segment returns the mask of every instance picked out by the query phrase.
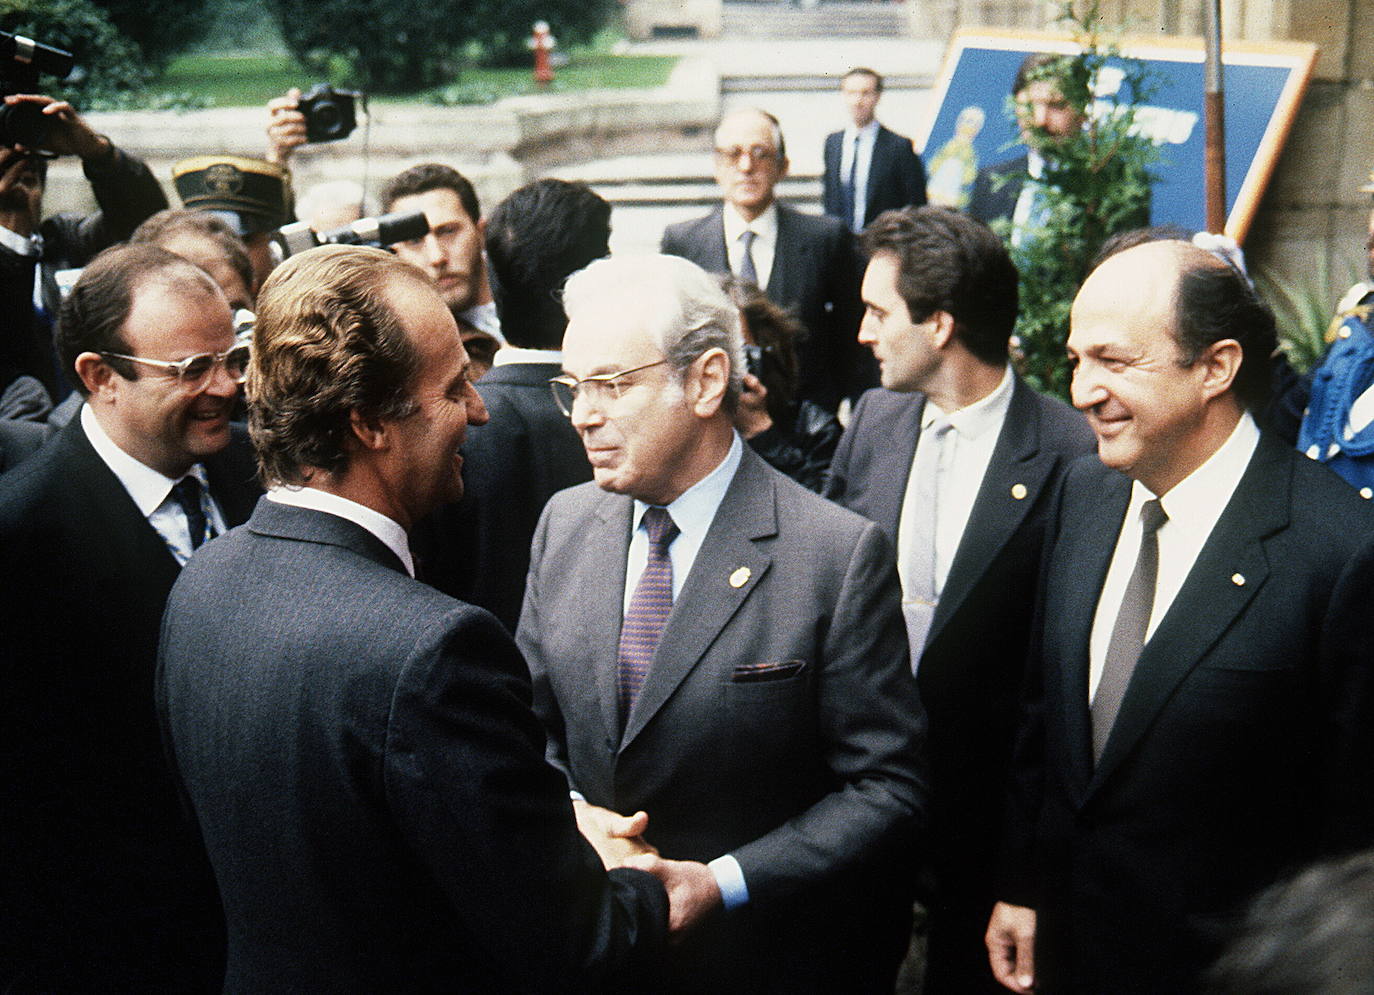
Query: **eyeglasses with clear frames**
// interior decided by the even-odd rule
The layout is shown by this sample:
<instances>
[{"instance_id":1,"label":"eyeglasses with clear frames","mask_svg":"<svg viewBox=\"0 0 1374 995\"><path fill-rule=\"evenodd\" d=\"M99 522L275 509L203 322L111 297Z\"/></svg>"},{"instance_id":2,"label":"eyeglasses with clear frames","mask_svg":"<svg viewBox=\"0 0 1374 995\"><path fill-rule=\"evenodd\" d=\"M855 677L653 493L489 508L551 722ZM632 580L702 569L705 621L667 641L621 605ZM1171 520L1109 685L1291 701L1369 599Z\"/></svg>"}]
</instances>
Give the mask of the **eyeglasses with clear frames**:
<instances>
[{"instance_id":1,"label":"eyeglasses with clear frames","mask_svg":"<svg viewBox=\"0 0 1374 995\"><path fill-rule=\"evenodd\" d=\"M223 352L195 354L176 361L154 359L111 352L100 352L102 357L128 361L155 367L164 371L169 378L174 378L183 389L193 390L200 388L211 376L216 366L223 365L227 375L235 384L242 384L245 380L252 349L247 343L240 343Z\"/></svg>"},{"instance_id":2,"label":"eyeglasses with clear frames","mask_svg":"<svg viewBox=\"0 0 1374 995\"><path fill-rule=\"evenodd\" d=\"M601 404L618 401L627 385L620 384L621 378L668 363L665 359L615 373L595 375L579 380L569 376L561 376L550 379L549 384L556 403L563 414L571 419L574 405L578 397L585 395L590 403Z\"/></svg>"}]
</instances>

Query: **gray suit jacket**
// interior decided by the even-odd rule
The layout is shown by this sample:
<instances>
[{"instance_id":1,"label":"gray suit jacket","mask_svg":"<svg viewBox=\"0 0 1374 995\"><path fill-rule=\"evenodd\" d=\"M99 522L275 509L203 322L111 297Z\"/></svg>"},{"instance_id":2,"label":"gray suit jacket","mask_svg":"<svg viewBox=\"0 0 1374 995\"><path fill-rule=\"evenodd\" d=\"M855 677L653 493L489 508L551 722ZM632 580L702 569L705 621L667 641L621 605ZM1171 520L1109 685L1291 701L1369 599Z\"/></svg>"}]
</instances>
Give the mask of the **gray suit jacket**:
<instances>
[{"instance_id":1,"label":"gray suit jacket","mask_svg":"<svg viewBox=\"0 0 1374 995\"><path fill-rule=\"evenodd\" d=\"M777 244L767 289L769 300L792 311L808 331L805 339L796 345L799 367L798 399L812 400L833 411L842 396L856 396L877 383L876 365L868 351L856 342L862 311L858 293L862 269L850 231L838 219L804 213L779 202ZM718 206L705 217L667 226L662 237L661 251L691 260L709 272L723 274L731 272L724 239L723 206Z\"/></svg>"},{"instance_id":2,"label":"gray suit jacket","mask_svg":"<svg viewBox=\"0 0 1374 995\"><path fill-rule=\"evenodd\" d=\"M549 755L590 802L628 813L642 809L650 815L648 838L666 857L706 861L730 852L743 868L751 902L736 912L720 916L679 953L670 982L676 990L795 991L876 990L901 954L884 944L904 945L901 905L911 881L888 862L912 848L911 835L925 808L925 780L919 753L925 722L909 671L892 552L880 529L825 501L774 471L747 449L673 609L641 695L620 731L615 676L633 501L588 484L557 494L546 508L533 544L531 573L518 638L535 678L536 707L550 732Z\"/></svg>"},{"instance_id":3,"label":"gray suit jacket","mask_svg":"<svg viewBox=\"0 0 1374 995\"><path fill-rule=\"evenodd\" d=\"M658 882L638 871L604 873L596 855L577 833L563 779L543 761L543 734L529 706L528 676L510 638L492 616L410 579L387 547L359 526L335 516L261 500L248 524L205 546L182 573L167 605L161 644L157 699L168 744L200 825L221 888L229 938L226 992L293 991L599 991L618 987L642 957L658 954L666 922L666 900Z\"/></svg>"}]
</instances>

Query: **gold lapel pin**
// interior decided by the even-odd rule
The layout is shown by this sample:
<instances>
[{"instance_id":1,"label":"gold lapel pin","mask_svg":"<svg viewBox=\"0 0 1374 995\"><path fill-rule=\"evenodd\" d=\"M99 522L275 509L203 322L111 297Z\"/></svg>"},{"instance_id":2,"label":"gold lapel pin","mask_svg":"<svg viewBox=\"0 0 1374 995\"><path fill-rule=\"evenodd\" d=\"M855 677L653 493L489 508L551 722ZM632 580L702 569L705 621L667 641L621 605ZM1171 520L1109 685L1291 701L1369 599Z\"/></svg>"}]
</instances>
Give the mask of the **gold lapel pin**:
<instances>
[{"instance_id":1,"label":"gold lapel pin","mask_svg":"<svg viewBox=\"0 0 1374 995\"><path fill-rule=\"evenodd\" d=\"M1245 585L1246 581L1244 576L1237 572L1232 575L1231 580L1238 587Z\"/></svg>"},{"instance_id":2,"label":"gold lapel pin","mask_svg":"<svg viewBox=\"0 0 1374 995\"><path fill-rule=\"evenodd\" d=\"M1019 501L1025 499L1028 492L1026 486L1021 483L1016 483L1011 488L1011 494L1014 499Z\"/></svg>"},{"instance_id":3,"label":"gold lapel pin","mask_svg":"<svg viewBox=\"0 0 1374 995\"><path fill-rule=\"evenodd\" d=\"M729 583L732 588L741 588L748 582L751 576L751 570L747 567L741 566L731 573L729 577Z\"/></svg>"}]
</instances>

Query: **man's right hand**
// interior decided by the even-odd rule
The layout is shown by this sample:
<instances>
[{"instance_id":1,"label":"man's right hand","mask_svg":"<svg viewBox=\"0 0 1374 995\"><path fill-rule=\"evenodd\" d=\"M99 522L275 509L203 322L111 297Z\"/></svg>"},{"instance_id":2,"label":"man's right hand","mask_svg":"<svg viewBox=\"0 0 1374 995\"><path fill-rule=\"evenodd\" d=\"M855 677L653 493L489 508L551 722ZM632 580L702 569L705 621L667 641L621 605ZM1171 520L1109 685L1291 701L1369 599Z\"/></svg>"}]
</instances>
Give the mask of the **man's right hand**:
<instances>
[{"instance_id":1,"label":"man's right hand","mask_svg":"<svg viewBox=\"0 0 1374 995\"><path fill-rule=\"evenodd\" d=\"M298 108L301 91L297 88L292 88L282 97L273 98L267 105L269 119L266 131L267 137L267 161L285 167L295 149L307 143L307 130L305 118Z\"/></svg>"},{"instance_id":2,"label":"man's right hand","mask_svg":"<svg viewBox=\"0 0 1374 995\"><path fill-rule=\"evenodd\" d=\"M643 853L657 854L657 850L645 842L642 837L648 826L648 815L642 811L625 816L608 809L592 805L581 799L572 799L578 829L596 851L607 870L624 866L626 858Z\"/></svg>"},{"instance_id":3,"label":"man's right hand","mask_svg":"<svg viewBox=\"0 0 1374 995\"><path fill-rule=\"evenodd\" d=\"M992 973L998 982L1015 992L1028 995L1034 988L1034 947L1036 932L1036 913L1034 909L999 902L994 906L985 937Z\"/></svg>"}]
</instances>

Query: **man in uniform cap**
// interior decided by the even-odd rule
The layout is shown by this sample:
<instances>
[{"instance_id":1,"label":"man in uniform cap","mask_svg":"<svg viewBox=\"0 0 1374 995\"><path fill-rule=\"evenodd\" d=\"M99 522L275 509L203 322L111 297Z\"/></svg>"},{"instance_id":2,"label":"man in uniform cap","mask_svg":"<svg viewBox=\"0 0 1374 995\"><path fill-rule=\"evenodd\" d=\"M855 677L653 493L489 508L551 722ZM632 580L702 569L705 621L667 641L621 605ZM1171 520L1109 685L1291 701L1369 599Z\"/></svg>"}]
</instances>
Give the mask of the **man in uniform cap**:
<instances>
[{"instance_id":1,"label":"man in uniform cap","mask_svg":"<svg viewBox=\"0 0 1374 995\"><path fill-rule=\"evenodd\" d=\"M273 267L269 249L270 233L292 220L289 173L282 167L267 161L232 155L206 155L183 160L173 167L173 179L177 194L186 208L213 212L231 224L244 241L253 263L255 291Z\"/></svg>"}]
</instances>

